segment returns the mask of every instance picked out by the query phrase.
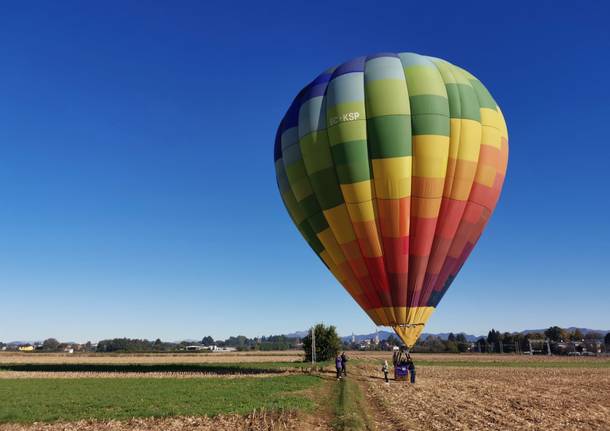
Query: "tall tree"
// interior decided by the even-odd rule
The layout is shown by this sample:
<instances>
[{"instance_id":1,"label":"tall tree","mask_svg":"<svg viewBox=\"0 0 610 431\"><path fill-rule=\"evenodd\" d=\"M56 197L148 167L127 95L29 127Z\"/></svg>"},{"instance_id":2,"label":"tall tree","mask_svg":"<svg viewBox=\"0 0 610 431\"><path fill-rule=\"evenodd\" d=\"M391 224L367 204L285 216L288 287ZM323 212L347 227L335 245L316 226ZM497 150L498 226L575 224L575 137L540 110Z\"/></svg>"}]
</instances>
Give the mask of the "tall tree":
<instances>
[{"instance_id":1,"label":"tall tree","mask_svg":"<svg viewBox=\"0 0 610 431\"><path fill-rule=\"evenodd\" d=\"M488 333L487 340L488 343L493 345L493 344L497 343L501 340L501 336L500 332L492 328Z\"/></svg>"},{"instance_id":2,"label":"tall tree","mask_svg":"<svg viewBox=\"0 0 610 431\"><path fill-rule=\"evenodd\" d=\"M46 351L57 351L59 347L60 344L58 340L54 338L49 338L45 340L44 340L42 345L42 349Z\"/></svg>"},{"instance_id":3,"label":"tall tree","mask_svg":"<svg viewBox=\"0 0 610 431\"><path fill-rule=\"evenodd\" d=\"M214 339L210 336L206 336L202 338L201 344L203 344L205 346L210 346L215 344Z\"/></svg>"},{"instance_id":4,"label":"tall tree","mask_svg":"<svg viewBox=\"0 0 610 431\"><path fill-rule=\"evenodd\" d=\"M555 342L559 342L568 339L567 334L565 330L557 326L552 326L547 329L544 333L545 336L550 340Z\"/></svg>"},{"instance_id":5,"label":"tall tree","mask_svg":"<svg viewBox=\"0 0 610 431\"><path fill-rule=\"evenodd\" d=\"M610 332L606 334L604 340L605 344L610 344Z\"/></svg>"},{"instance_id":6,"label":"tall tree","mask_svg":"<svg viewBox=\"0 0 610 431\"><path fill-rule=\"evenodd\" d=\"M335 326L326 326L323 324L318 324L314 327L316 360L319 361L324 361L335 357L341 348L342 344L340 339L337 334ZM302 341L306 359L307 361L311 361L312 345L311 331Z\"/></svg>"}]
</instances>

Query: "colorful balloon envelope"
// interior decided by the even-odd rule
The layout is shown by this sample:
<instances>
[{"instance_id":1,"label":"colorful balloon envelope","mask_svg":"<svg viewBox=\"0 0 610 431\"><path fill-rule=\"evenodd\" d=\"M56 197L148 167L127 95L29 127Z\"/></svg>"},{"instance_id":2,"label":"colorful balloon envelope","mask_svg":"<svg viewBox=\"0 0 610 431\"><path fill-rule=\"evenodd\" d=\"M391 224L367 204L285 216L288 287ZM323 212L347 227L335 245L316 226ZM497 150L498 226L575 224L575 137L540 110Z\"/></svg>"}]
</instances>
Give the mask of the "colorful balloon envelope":
<instances>
[{"instance_id":1,"label":"colorful balloon envelope","mask_svg":"<svg viewBox=\"0 0 610 431\"><path fill-rule=\"evenodd\" d=\"M301 90L284 116L276 135L274 155L277 180L282 199L294 223L310 246L348 292L377 325L391 326L409 348L414 345L428 319L451 284L481 235L496 205L504 181L508 158L508 134L502 112L486 88L470 73L441 59L410 53L384 53L354 59L324 72Z\"/></svg>"}]
</instances>

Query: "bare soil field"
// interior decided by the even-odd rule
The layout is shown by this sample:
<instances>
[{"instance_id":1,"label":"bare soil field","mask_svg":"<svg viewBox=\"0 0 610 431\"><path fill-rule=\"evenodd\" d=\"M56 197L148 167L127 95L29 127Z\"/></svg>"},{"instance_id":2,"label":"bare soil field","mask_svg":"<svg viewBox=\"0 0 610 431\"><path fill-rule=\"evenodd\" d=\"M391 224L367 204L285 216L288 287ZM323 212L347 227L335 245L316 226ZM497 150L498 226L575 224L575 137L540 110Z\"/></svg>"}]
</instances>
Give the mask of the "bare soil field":
<instances>
[{"instance_id":1,"label":"bare soil field","mask_svg":"<svg viewBox=\"0 0 610 431\"><path fill-rule=\"evenodd\" d=\"M558 363L566 365L571 364L590 364L594 367L603 363L610 364L610 356L599 356L581 357L537 355L494 354L478 353L464 353L460 354L442 353L413 353L412 356L416 361L425 363L429 362L432 363L439 362L443 363L450 362L495 362L517 364L524 364L533 363L543 365L546 363ZM348 352L351 358L365 360L389 360L392 356L392 352L374 351L356 351L352 352Z\"/></svg>"},{"instance_id":2,"label":"bare soil field","mask_svg":"<svg viewBox=\"0 0 610 431\"><path fill-rule=\"evenodd\" d=\"M417 370L417 383L413 385L391 381L390 385L383 383L377 365L367 364L358 366L358 373L365 381L364 389L370 403L378 407L396 430L487 430L491 429L514 430L538 429L553 430L565 429L576 430L610 430L610 369L568 368L497 368L420 366Z\"/></svg>"},{"instance_id":3,"label":"bare soil field","mask_svg":"<svg viewBox=\"0 0 610 431\"><path fill-rule=\"evenodd\" d=\"M323 431L331 430L326 425L310 417L299 415L295 412L284 412L273 414L262 412L255 412L247 416L235 415L218 416L213 418L205 417L140 418L136 418L126 421L89 421L25 424L0 424L0 431L156 431L160 430L167 431L180 431L184 430L197 431Z\"/></svg>"},{"instance_id":4,"label":"bare soil field","mask_svg":"<svg viewBox=\"0 0 610 431\"><path fill-rule=\"evenodd\" d=\"M48 353L34 353L0 352L0 363L18 363L41 364L51 363L82 364L94 364L98 363L111 364L156 364L179 363L246 363L269 362L288 362L301 361L303 357L302 351L273 351L264 353L260 352L253 353L247 352L192 353L144 354L104 354L90 353L86 354Z\"/></svg>"}]
</instances>

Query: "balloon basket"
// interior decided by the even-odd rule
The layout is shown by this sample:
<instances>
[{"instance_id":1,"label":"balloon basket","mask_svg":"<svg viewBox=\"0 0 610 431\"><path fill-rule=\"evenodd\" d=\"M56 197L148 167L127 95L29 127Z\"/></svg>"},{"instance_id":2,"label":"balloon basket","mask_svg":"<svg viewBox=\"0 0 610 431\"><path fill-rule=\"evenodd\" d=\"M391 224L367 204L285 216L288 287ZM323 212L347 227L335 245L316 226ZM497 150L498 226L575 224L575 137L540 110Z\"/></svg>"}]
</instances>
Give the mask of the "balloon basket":
<instances>
[{"instance_id":1,"label":"balloon basket","mask_svg":"<svg viewBox=\"0 0 610 431\"><path fill-rule=\"evenodd\" d=\"M408 379L408 369L406 365L398 365L394 367L394 377L396 381L405 381L405 383Z\"/></svg>"}]
</instances>

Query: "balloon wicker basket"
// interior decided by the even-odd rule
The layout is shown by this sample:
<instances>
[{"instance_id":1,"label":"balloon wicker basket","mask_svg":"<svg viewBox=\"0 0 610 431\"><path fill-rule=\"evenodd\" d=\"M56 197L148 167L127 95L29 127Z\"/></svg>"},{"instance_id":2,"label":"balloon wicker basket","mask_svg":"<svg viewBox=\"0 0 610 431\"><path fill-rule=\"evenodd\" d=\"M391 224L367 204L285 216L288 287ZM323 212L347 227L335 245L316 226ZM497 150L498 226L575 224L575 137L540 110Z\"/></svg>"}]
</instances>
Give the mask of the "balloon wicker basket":
<instances>
[{"instance_id":1,"label":"balloon wicker basket","mask_svg":"<svg viewBox=\"0 0 610 431\"><path fill-rule=\"evenodd\" d=\"M406 365L396 365L394 368L394 377L396 381L405 381L405 383L408 379L408 370Z\"/></svg>"}]
</instances>

